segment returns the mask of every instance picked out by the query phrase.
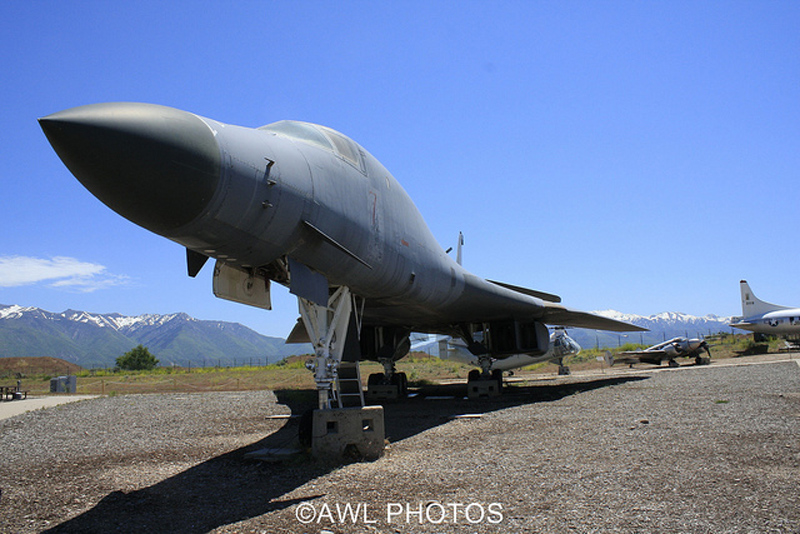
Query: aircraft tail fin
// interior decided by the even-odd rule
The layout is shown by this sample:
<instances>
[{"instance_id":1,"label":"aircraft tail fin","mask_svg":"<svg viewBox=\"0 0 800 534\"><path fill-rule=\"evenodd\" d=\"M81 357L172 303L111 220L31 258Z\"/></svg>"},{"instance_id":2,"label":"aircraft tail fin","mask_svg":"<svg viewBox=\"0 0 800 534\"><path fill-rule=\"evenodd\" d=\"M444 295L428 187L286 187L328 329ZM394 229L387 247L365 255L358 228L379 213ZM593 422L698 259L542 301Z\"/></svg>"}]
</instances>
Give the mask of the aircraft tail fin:
<instances>
[{"instance_id":1,"label":"aircraft tail fin","mask_svg":"<svg viewBox=\"0 0 800 534\"><path fill-rule=\"evenodd\" d=\"M741 279L740 284L742 308L743 319L745 320L749 317L759 316L777 310L789 309L789 307L768 303L757 298L753 293L747 281Z\"/></svg>"}]
</instances>

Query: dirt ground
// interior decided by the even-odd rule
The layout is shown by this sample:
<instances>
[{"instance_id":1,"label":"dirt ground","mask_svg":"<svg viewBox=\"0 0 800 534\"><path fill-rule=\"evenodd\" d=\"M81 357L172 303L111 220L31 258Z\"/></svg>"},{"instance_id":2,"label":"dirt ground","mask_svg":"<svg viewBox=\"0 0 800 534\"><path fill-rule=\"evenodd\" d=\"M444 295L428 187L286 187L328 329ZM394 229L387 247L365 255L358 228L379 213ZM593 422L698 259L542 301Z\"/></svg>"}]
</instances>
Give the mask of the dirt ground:
<instances>
[{"instance_id":1,"label":"dirt ground","mask_svg":"<svg viewBox=\"0 0 800 534\"><path fill-rule=\"evenodd\" d=\"M296 446L297 421L271 417L304 411L313 400L313 392L247 392L105 396L0 420L0 532L188 532L396 533L415 532L800 532L800 364L784 355L768 355L676 369L654 369L647 366L566 377L538 377L512 382L503 397L476 401L465 400L463 383L422 387L406 402L385 405L388 447L383 459L337 466L313 460L306 454L269 463L246 459L248 451Z\"/></svg>"}]
</instances>

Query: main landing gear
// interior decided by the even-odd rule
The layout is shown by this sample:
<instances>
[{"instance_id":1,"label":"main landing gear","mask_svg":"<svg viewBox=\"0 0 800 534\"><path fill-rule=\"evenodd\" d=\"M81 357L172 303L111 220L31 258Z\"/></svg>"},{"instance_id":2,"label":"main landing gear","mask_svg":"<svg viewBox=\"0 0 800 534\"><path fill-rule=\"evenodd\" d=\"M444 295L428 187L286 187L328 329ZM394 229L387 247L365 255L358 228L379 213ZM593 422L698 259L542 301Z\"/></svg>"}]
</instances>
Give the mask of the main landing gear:
<instances>
[{"instance_id":1,"label":"main landing gear","mask_svg":"<svg viewBox=\"0 0 800 534\"><path fill-rule=\"evenodd\" d=\"M408 397L408 380L406 374L402 372L397 373L394 364L394 360L383 359L379 362L384 366L384 373L375 373L370 375L368 379L367 398L370 402L378 402L403 398Z\"/></svg>"},{"instance_id":2,"label":"main landing gear","mask_svg":"<svg viewBox=\"0 0 800 534\"><path fill-rule=\"evenodd\" d=\"M473 370L469 372L467 386L468 397L472 399L499 396L503 388L503 382L502 371L498 369L491 370L492 360L488 353L478 357L481 370Z\"/></svg>"},{"instance_id":3,"label":"main landing gear","mask_svg":"<svg viewBox=\"0 0 800 534\"><path fill-rule=\"evenodd\" d=\"M408 397L408 380L405 373L397 372L395 368L395 362L408 354L410 347L409 331L404 328L390 327L374 327L365 326L362 332L361 343L361 350L366 358L377 361L383 366L383 373L373 373L368 379L367 398L369 402L380 403Z\"/></svg>"},{"instance_id":4,"label":"main landing gear","mask_svg":"<svg viewBox=\"0 0 800 534\"><path fill-rule=\"evenodd\" d=\"M318 408L301 422L301 437L310 435L312 454L315 458L332 461L354 458L376 459L383 454L385 432L382 406L364 406L364 401L357 361L342 365L342 359L346 348L358 347L358 330L351 327L351 319L354 315L354 301L348 287L338 287L329 297L325 305L298 296L300 312L306 331L314 346L315 356L306 366L313 371L318 397ZM356 406L344 407L348 398L358 399ZM339 373L347 366L349 373Z\"/></svg>"}]
</instances>

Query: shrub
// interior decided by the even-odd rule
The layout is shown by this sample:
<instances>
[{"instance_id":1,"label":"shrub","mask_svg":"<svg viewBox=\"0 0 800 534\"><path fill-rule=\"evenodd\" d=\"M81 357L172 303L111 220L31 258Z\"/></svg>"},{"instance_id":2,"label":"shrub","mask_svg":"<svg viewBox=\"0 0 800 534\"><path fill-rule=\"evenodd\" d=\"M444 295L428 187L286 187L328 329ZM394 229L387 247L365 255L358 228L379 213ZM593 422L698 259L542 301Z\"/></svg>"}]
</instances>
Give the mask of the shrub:
<instances>
[{"instance_id":1,"label":"shrub","mask_svg":"<svg viewBox=\"0 0 800 534\"><path fill-rule=\"evenodd\" d=\"M154 369L159 362L149 351L147 348L142 345L138 345L138 346L116 359L116 364L120 369L127 370L149 370Z\"/></svg>"}]
</instances>

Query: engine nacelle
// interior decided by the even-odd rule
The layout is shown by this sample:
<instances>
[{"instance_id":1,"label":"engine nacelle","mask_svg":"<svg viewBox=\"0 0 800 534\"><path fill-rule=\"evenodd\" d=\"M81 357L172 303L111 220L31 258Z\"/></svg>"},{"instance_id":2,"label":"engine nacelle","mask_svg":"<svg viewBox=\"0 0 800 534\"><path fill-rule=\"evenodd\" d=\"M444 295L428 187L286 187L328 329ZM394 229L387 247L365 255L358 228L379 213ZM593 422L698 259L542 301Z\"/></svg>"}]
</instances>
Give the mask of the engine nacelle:
<instances>
[{"instance_id":1,"label":"engine nacelle","mask_svg":"<svg viewBox=\"0 0 800 534\"><path fill-rule=\"evenodd\" d=\"M365 326L361 328L360 339L360 349L362 358L377 361L390 359L395 361L405 356L409 351L411 346L408 329L393 327L381 327Z\"/></svg>"},{"instance_id":2,"label":"engine nacelle","mask_svg":"<svg viewBox=\"0 0 800 534\"><path fill-rule=\"evenodd\" d=\"M470 351L474 354L488 353L493 357L502 358L514 354L523 354L538 355L543 354L548 350L550 337L547 327L542 323L535 321L522 322L514 319L471 324L470 333L473 341L470 345Z\"/></svg>"},{"instance_id":3,"label":"engine nacelle","mask_svg":"<svg viewBox=\"0 0 800 534\"><path fill-rule=\"evenodd\" d=\"M666 345L663 349L665 354L670 358L674 358L680 355L680 347L678 343L675 343Z\"/></svg>"}]
</instances>

